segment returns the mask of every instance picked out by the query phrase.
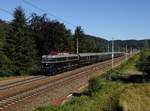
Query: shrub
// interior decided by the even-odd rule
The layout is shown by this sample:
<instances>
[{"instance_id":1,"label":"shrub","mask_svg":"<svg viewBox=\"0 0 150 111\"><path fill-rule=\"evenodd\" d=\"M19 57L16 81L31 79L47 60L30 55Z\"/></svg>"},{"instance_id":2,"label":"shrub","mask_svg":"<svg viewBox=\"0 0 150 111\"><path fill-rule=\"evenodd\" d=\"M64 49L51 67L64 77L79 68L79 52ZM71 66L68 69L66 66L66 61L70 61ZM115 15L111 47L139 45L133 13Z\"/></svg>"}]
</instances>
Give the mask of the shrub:
<instances>
[{"instance_id":1,"label":"shrub","mask_svg":"<svg viewBox=\"0 0 150 111\"><path fill-rule=\"evenodd\" d=\"M93 77L95 78L90 79L89 81L88 94L92 96L93 94L101 89L101 82L99 78Z\"/></svg>"},{"instance_id":2,"label":"shrub","mask_svg":"<svg viewBox=\"0 0 150 111\"><path fill-rule=\"evenodd\" d=\"M150 49L143 49L140 54L140 59L138 64L137 65L138 69L144 73L145 74L149 76L150 76Z\"/></svg>"}]
</instances>

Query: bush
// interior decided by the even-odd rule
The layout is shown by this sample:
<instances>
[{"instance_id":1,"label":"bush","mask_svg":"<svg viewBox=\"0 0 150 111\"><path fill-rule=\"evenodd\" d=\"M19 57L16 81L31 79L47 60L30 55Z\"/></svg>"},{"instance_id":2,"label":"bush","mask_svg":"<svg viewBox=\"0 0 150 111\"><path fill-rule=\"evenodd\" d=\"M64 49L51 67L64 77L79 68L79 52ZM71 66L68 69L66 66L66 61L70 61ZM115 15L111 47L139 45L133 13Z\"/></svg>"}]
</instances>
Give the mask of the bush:
<instances>
[{"instance_id":1,"label":"bush","mask_svg":"<svg viewBox=\"0 0 150 111\"><path fill-rule=\"evenodd\" d=\"M124 78L124 73L123 75L120 71L116 70L111 70L107 72L106 78L107 80L111 80L115 81L120 80L118 81L122 80L123 76Z\"/></svg>"},{"instance_id":2,"label":"bush","mask_svg":"<svg viewBox=\"0 0 150 111\"><path fill-rule=\"evenodd\" d=\"M150 76L150 49L143 49L140 54L140 59L138 64L137 65L138 69L144 73L145 74L149 76Z\"/></svg>"},{"instance_id":3,"label":"bush","mask_svg":"<svg viewBox=\"0 0 150 111\"><path fill-rule=\"evenodd\" d=\"M93 77L95 78L90 79L89 81L88 94L91 96L96 92L100 90L101 88L101 82L99 78Z\"/></svg>"}]
</instances>

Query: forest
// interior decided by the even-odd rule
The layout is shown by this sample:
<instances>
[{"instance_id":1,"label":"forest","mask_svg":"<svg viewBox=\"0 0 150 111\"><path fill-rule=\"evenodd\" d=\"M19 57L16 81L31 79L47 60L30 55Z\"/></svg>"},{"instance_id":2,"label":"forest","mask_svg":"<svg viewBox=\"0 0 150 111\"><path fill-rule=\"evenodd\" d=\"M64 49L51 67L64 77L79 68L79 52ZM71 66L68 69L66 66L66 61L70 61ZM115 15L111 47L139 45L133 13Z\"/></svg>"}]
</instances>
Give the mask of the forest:
<instances>
[{"instance_id":1,"label":"forest","mask_svg":"<svg viewBox=\"0 0 150 111\"><path fill-rule=\"evenodd\" d=\"M81 26L77 26L75 30L73 31L72 31L65 26L65 23L62 23L57 20L51 20L46 14L40 15L33 13L28 17L27 17L24 9L20 6L15 9L14 10L13 14L13 18L11 21L1 20L0 18L0 76L7 76L22 75L31 74L37 72L40 68L40 64L41 56L44 55L50 54L52 52L59 52L76 53L76 42L78 37L79 43L79 53L98 52L106 52L111 51L111 41L104 39L101 37L94 37L96 36L86 34ZM126 44L128 46L128 50L133 49L140 49L144 47L150 47L150 40L116 40L114 41L115 47L115 51L125 51Z\"/></svg>"}]
</instances>

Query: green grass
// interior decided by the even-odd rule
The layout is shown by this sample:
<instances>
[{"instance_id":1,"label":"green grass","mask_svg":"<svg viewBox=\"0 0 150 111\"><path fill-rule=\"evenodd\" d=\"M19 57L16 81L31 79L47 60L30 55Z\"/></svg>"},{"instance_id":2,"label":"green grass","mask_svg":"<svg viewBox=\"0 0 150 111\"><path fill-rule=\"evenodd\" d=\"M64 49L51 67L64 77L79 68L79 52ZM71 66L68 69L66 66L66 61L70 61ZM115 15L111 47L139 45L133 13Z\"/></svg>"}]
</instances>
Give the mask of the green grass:
<instances>
[{"instance_id":1,"label":"green grass","mask_svg":"<svg viewBox=\"0 0 150 111\"><path fill-rule=\"evenodd\" d=\"M135 84L124 90L121 95L120 94L119 104L123 111L150 111L150 83L146 83L144 84L136 84L135 86Z\"/></svg>"},{"instance_id":2,"label":"green grass","mask_svg":"<svg viewBox=\"0 0 150 111\"><path fill-rule=\"evenodd\" d=\"M23 75L25 76L8 76L0 77L0 81L7 80L9 80L19 78L26 77L28 75Z\"/></svg>"},{"instance_id":3,"label":"green grass","mask_svg":"<svg viewBox=\"0 0 150 111\"><path fill-rule=\"evenodd\" d=\"M96 92L91 96L84 94L83 96L79 97L74 97L68 102L61 106L57 107L49 105L49 106L37 108L36 110L33 111L112 111L116 109L118 102L118 100L116 100L116 97L118 97L121 91L126 85L122 83L118 82L106 81L98 79L100 80L100 84L101 86L100 90Z\"/></svg>"},{"instance_id":4,"label":"green grass","mask_svg":"<svg viewBox=\"0 0 150 111\"><path fill-rule=\"evenodd\" d=\"M0 81L10 79L14 77L12 77L0 77Z\"/></svg>"},{"instance_id":5,"label":"green grass","mask_svg":"<svg viewBox=\"0 0 150 111\"><path fill-rule=\"evenodd\" d=\"M0 77L0 80L4 80L8 77Z\"/></svg>"},{"instance_id":6,"label":"green grass","mask_svg":"<svg viewBox=\"0 0 150 111\"><path fill-rule=\"evenodd\" d=\"M108 71L100 77L107 78L109 78L111 80L118 81L127 79L127 78L132 76L137 75L141 76L142 74L143 73L139 71L137 67L137 63L138 63L140 58L139 53L134 55L129 59L127 59L129 60L123 63L119 66L113 69Z\"/></svg>"},{"instance_id":7,"label":"green grass","mask_svg":"<svg viewBox=\"0 0 150 111\"><path fill-rule=\"evenodd\" d=\"M141 72L139 72L136 66L136 65L139 60L139 56L140 58L139 54L136 54L126 62L120 66L115 69L119 70L120 73L121 71L121 73L130 75L135 74L141 74Z\"/></svg>"}]
</instances>

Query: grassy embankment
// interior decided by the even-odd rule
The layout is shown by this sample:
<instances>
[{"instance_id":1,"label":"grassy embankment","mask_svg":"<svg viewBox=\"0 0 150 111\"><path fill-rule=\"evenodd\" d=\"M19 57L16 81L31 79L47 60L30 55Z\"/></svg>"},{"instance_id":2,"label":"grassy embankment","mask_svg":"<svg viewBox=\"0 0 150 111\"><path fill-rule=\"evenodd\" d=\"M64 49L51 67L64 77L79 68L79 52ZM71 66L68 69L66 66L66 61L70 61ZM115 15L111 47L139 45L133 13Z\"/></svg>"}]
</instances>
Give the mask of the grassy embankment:
<instances>
[{"instance_id":1,"label":"grassy embankment","mask_svg":"<svg viewBox=\"0 0 150 111\"><path fill-rule=\"evenodd\" d=\"M132 85L126 89L120 94L119 103L118 105L122 108L123 111L150 111L150 83L144 83L142 84L136 84Z\"/></svg>"},{"instance_id":2,"label":"grassy embankment","mask_svg":"<svg viewBox=\"0 0 150 111\"><path fill-rule=\"evenodd\" d=\"M82 95L78 97L73 97L71 100L71 101L65 103L65 104L58 107L52 106L51 105L44 107L37 108L35 111L150 111L150 83L131 83L133 82L128 83L120 81L121 80L113 81L107 80L100 78L97 77L90 80L90 85ZM127 62L116 68L118 74L124 74L128 76L135 74L140 74L140 73L135 66L139 58L139 55L135 55Z\"/></svg>"},{"instance_id":3,"label":"grassy embankment","mask_svg":"<svg viewBox=\"0 0 150 111\"><path fill-rule=\"evenodd\" d=\"M126 62L120 66L116 68L118 70L122 73L129 75L140 74L142 73L140 72L139 72L136 66L137 61L138 63L139 58L139 54L137 54L135 55Z\"/></svg>"},{"instance_id":4,"label":"grassy embankment","mask_svg":"<svg viewBox=\"0 0 150 111\"><path fill-rule=\"evenodd\" d=\"M97 79L99 82L100 83L96 85L101 87L100 88L100 89L91 95L87 93L89 92L87 91L86 90L84 94L79 97L73 97L71 100L71 101L65 103L65 104L58 107L52 106L51 105L46 107L41 107L35 110L36 111L107 111L111 111L111 109L116 109L117 107L118 100L117 101L116 97L118 98L118 93L125 87L122 83L106 81L102 81L99 79Z\"/></svg>"}]
</instances>

